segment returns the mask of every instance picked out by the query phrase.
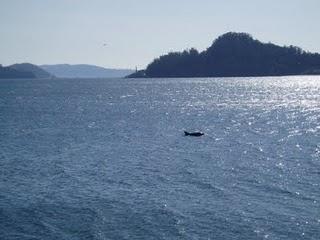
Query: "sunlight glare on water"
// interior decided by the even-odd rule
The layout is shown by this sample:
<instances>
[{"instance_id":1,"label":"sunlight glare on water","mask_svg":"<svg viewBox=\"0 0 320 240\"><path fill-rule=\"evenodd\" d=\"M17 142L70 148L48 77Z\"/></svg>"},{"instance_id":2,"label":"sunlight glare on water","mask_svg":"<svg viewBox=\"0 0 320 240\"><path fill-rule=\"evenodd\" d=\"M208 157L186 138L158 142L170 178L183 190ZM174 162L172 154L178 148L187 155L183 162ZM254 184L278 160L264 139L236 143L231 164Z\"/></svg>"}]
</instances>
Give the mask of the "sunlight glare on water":
<instances>
[{"instance_id":1,"label":"sunlight glare on water","mask_svg":"<svg viewBox=\"0 0 320 240\"><path fill-rule=\"evenodd\" d=\"M175 79L107 79L0 80L0 239L6 239L308 239L319 240L320 233L320 76L289 76L291 77ZM184 137L183 130L205 132L204 137Z\"/></svg>"}]
</instances>

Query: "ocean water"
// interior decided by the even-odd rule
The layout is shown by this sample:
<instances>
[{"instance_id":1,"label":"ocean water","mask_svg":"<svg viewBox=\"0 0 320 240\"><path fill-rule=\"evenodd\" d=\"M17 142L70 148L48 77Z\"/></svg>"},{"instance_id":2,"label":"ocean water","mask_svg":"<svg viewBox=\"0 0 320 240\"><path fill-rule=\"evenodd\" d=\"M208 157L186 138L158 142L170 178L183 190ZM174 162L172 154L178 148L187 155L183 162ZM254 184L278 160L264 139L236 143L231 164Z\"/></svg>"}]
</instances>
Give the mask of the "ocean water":
<instances>
[{"instance_id":1,"label":"ocean water","mask_svg":"<svg viewBox=\"0 0 320 240\"><path fill-rule=\"evenodd\" d=\"M320 240L320 76L294 76L289 77L256 78L176 79L74 79L40 80L0 80L0 239L163 239L309 239ZM206 134L201 137L185 137L183 130L192 131L199 130Z\"/></svg>"}]
</instances>

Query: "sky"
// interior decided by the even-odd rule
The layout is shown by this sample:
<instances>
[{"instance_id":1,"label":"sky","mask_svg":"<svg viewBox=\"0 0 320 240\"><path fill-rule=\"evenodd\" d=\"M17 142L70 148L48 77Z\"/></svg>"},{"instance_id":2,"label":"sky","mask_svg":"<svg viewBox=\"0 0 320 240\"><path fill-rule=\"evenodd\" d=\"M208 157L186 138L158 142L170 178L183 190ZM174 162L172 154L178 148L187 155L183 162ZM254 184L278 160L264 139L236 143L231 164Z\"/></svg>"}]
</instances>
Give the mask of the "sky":
<instances>
[{"instance_id":1,"label":"sky","mask_svg":"<svg viewBox=\"0 0 320 240\"><path fill-rule=\"evenodd\" d=\"M280 45L291 45L298 46L309 52L320 52L320 0L314 0L112 0L0 0L0 65L9 65L14 63L29 62L35 64L57 64L61 63L76 64L91 64L111 68L144 68L155 58L172 51L180 51L193 47L201 51L209 47L217 37L229 31L250 33L255 39Z\"/></svg>"}]
</instances>

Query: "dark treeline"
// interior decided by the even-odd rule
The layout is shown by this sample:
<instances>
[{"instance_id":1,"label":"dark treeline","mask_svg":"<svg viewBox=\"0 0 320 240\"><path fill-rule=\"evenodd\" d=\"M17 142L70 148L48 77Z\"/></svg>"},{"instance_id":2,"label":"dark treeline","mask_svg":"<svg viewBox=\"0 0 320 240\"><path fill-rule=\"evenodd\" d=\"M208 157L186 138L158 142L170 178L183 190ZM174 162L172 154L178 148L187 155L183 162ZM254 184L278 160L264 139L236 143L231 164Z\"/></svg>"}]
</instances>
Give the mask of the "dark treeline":
<instances>
[{"instance_id":1,"label":"dark treeline","mask_svg":"<svg viewBox=\"0 0 320 240\"><path fill-rule=\"evenodd\" d=\"M214 77L249 76L264 76L287 75L312 74L320 74L320 55L316 53L309 53L304 51L300 48L292 46L286 47L281 47L271 43L263 43L254 39L248 33L239 33L229 32L217 38L209 48L202 52L199 52L195 49L186 50L182 52L171 52L156 59L147 66L146 70L140 71L128 77Z\"/></svg>"}]
</instances>

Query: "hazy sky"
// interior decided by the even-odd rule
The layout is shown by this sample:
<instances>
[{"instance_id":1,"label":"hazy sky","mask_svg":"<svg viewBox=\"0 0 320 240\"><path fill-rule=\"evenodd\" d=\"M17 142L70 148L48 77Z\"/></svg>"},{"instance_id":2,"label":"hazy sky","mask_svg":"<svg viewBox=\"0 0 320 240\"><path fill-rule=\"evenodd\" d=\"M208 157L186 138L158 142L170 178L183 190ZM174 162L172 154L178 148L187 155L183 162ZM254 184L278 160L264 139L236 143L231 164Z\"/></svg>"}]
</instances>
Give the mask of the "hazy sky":
<instances>
[{"instance_id":1,"label":"hazy sky","mask_svg":"<svg viewBox=\"0 0 320 240\"><path fill-rule=\"evenodd\" d=\"M249 32L253 37L265 42L272 42L282 45L295 45L312 52L320 52L320 0L314 0L112 0L0 0L0 64L7 65L18 62L30 62L35 64L78 63L93 64L106 67L143 68L156 57L171 51L180 51L184 49L194 47L201 51L209 47L215 38L228 31Z\"/></svg>"}]
</instances>

